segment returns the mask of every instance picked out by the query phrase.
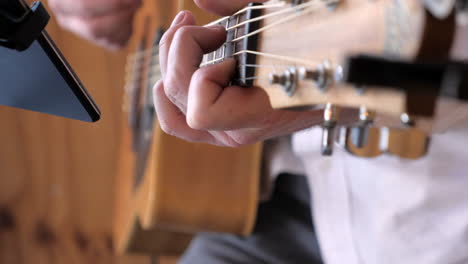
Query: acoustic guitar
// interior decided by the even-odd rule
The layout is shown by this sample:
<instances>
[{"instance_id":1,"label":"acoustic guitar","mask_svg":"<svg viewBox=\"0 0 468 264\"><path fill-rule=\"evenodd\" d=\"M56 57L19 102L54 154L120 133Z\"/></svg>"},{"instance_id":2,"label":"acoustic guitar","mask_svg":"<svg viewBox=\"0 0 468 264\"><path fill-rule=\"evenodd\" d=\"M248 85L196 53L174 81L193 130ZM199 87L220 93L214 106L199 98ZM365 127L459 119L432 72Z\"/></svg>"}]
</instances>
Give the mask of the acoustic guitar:
<instances>
[{"instance_id":1,"label":"acoustic guitar","mask_svg":"<svg viewBox=\"0 0 468 264\"><path fill-rule=\"evenodd\" d=\"M164 133L159 126L153 109L152 88L159 77L158 52L158 44L163 29L168 27L178 10L187 9L194 13L198 22L204 24L215 18L200 11L191 0L174 1L164 0L147 0L139 12L131 45L136 52L129 57L125 102L124 107L126 117L123 123L120 163L116 193L115 216L115 237L117 249L120 253L150 253L160 255L178 255L183 252L194 233L201 231L227 232L240 235L245 235L251 232L256 216L259 192L261 153L261 144L236 148L225 148L202 144L189 143Z\"/></svg>"},{"instance_id":2,"label":"acoustic guitar","mask_svg":"<svg viewBox=\"0 0 468 264\"><path fill-rule=\"evenodd\" d=\"M412 125L412 116L433 117L435 105L433 96L401 90L394 87L361 86L351 81L356 73L364 73L364 78L379 73L379 68L369 68L365 71L352 71L356 61L369 63L374 58L387 58L420 63L445 61L448 57L453 40L455 25L453 15L440 19L433 17L426 9L422 1L404 0L308 0L269 1L262 5L251 5L228 17L219 19L211 23L225 26L228 32L226 42L217 51L205 55L201 66L216 63L232 56L238 60L238 73L232 81L242 86L258 86L268 94L273 107L298 109L323 106L324 120L323 124L322 153L329 155L336 140L352 154L367 157L373 157L388 153L404 158L415 159L425 155L428 145L428 138L421 129ZM136 214L143 226L148 228L163 227L175 230L172 221L185 219L178 214L173 214L158 223L154 219L173 209L167 207L166 211L141 209ZM356 123L338 130L339 112L340 107L351 107L359 110ZM373 125L374 111L402 118L402 127L389 126L384 128ZM138 185L145 195L153 192L148 189L161 186L156 180L151 184ZM152 201L159 201L160 196L169 195L178 196L178 192L158 189L160 193ZM195 230L190 223L180 223L181 230ZM155 170L167 162L149 163ZM158 203L150 203L142 207L154 209ZM154 148L152 153L157 157L163 157ZM372 55L370 59L357 55L361 54ZM243 187L252 184L244 182ZM380 65L389 65L390 61ZM148 177L143 179L156 179Z\"/></svg>"}]
</instances>

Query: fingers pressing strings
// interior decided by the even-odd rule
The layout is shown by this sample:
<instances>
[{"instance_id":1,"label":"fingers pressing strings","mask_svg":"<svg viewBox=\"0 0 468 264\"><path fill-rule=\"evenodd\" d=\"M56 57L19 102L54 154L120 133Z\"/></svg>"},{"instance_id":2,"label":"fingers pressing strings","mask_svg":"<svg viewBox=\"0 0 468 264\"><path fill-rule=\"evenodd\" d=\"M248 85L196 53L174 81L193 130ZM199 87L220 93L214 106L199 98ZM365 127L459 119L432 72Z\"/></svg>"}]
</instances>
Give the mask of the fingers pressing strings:
<instances>
[{"instance_id":1,"label":"fingers pressing strings","mask_svg":"<svg viewBox=\"0 0 468 264\"><path fill-rule=\"evenodd\" d=\"M195 25L195 19L193 15L188 11L181 11L175 18L170 28L166 32L162 38L159 45L159 60L161 71L162 78L164 78L166 73L167 64L169 51L174 37L176 33L181 27L189 25Z\"/></svg>"},{"instance_id":2,"label":"fingers pressing strings","mask_svg":"<svg viewBox=\"0 0 468 264\"><path fill-rule=\"evenodd\" d=\"M227 28L227 31L232 30L236 30L239 25L244 25L251 22L263 20L273 17L282 15L286 13L290 13L290 15L286 16L274 21L273 23L266 24L258 29L248 34L243 35L233 39L230 43L241 41L247 38L258 34L271 28L273 28L297 18L308 14L319 9L326 7L326 4L332 2L332 0L327 1L318 1L306 2L302 4L290 7L261 16L244 21L236 25ZM251 53L257 55L268 56L283 60L292 60L296 62L301 61L301 63L309 64L313 62L292 57L287 57L279 55L272 54L268 54L256 51L250 50L242 50L232 55L234 56L239 55L243 53ZM214 58L205 62L201 66L215 63L220 61L224 59L223 57L217 59L215 55ZM220 23L224 20L229 18L223 18L213 23ZM246 7L249 8L256 8L255 7Z\"/></svg>"},{"instance_id":3,"label":"fingers pressing strings","mask_svg":"<svg viewBox=\"0 0 468 264\"><path fill-rule=\"evenodd\" d=\"M164 78L166 95L182 112L186 113L187 97L188 89L193 73L198 69L202 57L204 53L214 50L222 44L226 37L224 28L220 27L206 27L186 26L178 31L174 37L169 53L169 59L166 66L166 75Z\"/></svg>"},{"instance_id":4,"label":"fingers pressing strings","mask_svg":"<svg viewBox=\"0 0 468 264\"><path fill-rule=\"evenodd\" d=\"M155 57L159 55L159 49L151 47L147 49L137 51L131 55L129 55L129 60L138 60L142 57ZM233 15L239 15L246 12L250 10L261 9L268 9L282 7L286 6L284 2L275 3L257 6L246 7L238 11ZM265 17L260 18L256 18L252 20L245 21L238 25L233 27L228 28L227 30L232 30L247 23L256 21L264 19ZM229 18L230 17L224 17L220 19L212 22L206 25L207 26L215 25L220 23ZM282 12L291 12L291 8L288 8ZM274 13L278 15L282 13Z\"/></svg>"},{"instance_id":5,"label":"fingers pressing strings","mask_svg":"<svg viewBox=\"0 0 468 264\"><path fill-rule=\"evenodd\" d=\"M241 23L245 23L261 20L272 17L282 15L286 13L293 13L288 16L282 18L274 22L264 26L257 30L246 35L234 39L233 41L240 41L248 37L259 33L263 31L294 19L298 17L309 13L316 10L317 8L324 7L328 2L332 2L332 0L327 1L316 1L308 2L295 6L291 6L285 9L282 9ZM164 78L167 70L167 55L176 32L183 26L196 24L193 17L189 12L181 12L174 21L172 26L162 39L160 46L159 57L159 61L161 68L162 77ZM308 65L315 65L318 63L297 58L264 53L256 51L244 50L236 53L233 55L239 55L243 53L252 53L256 55L270 57L286 62L290 62ZM279 2L265 5L247 7L237 12L236 14L241 14L241 13L251 9L259 9L276 8L284 6L284 2ZM158 56L157 50L156 52L141 51L135 55L135 59L148 54L152 56ZM201 65L202 66L215 62L222 59L217 59ZM219 22L227 18L223 18L208 25L210 25ZM228 30L234 30L237 26L228 27ZM179 106L183 109L183 104ZM262 65L254 65L258 67ZM302 12L297 12L299 10Z\"/></svg>"},{"instance_id":6,"label":"fingers pressing strings","mask_svg":"<svg viewBox=\"0 0 468 264\"><path fill-rule=\"evenodd\" d=\"M187 124L185 115L174 105L172 103L167 97L164 90L164 85L163 81L158 81L154 88L154 94L153 98L155 107L158 114L158 120L160 124L162 130L168 134L173 135L177 134L177 136L189 141L198 142L207 142L213 144L218 144L217 140L209 133L205 131L196 130L189 127Z\"/></svg>"}]
</instances>

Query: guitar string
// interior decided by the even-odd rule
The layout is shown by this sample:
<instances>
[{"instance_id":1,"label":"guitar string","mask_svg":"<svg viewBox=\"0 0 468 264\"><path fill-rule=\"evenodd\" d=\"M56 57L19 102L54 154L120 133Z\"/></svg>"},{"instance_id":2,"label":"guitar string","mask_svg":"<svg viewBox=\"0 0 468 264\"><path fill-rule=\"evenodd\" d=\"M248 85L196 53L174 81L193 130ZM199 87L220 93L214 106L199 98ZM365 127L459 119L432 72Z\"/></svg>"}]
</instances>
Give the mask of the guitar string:
<instances>
[{"instance_id":1,"label":"guitar string","mask_svg":"<svg viewBox=\"0 0 468 264\"><path fill-rule=\"evenodd\" d=\"M319 2L314 1L312 2L306 2L302 4L295 6L290 7L290 9L285 9L272 13L256 17L242 22L227 28L226 29L227 31L230 30L243 26L249 23L258 21L262 20L275 16L294 11L298 11L301 9L306 8L313 5L322 4Z\"/></svg>"},{"instance_id":2,"label":"guitar string","mask_svg":"<svg viewBox=\"0 0 468 264\"><path fill-rule=\"evenodd\" d=\"M130 85L135 82L140 80L143 79L144 74L140 74L145 65L144 66L142 62L138 65L131 65L127 67L126 66L124 82L126 87L128 83ZM153 63L149 65L148 76L152 77L154 70L159 70L159 63L157 63L153 62Z\"/></svg>"},{"instance_id":3,"label":"guitar string","mask_svg":"<svg viewBox=\"0 0 468 264\"><path fill-rule=\"evenodd\" d=\"M264 31L275 26L309 12L313 11L311 7L318 4L322 4L324 3L319 3L315 2L310 2L296 6L290 8L285 10L281 10L273 13L243 22L245 24L249 22L261 20L274 16L288 12L295 11L302 9L307 9L308 12L303 11L298 14L295 14L282 19L276 22L251 33L235 39L230 42L236 42ZM152 61L157 57L160 51L157 48L152 57ZM218 59L203 63L203 65L208 65L206 64L217 62L218 60L222 60L222 58ZM140 53L141 56L148 55L152 49ZM273 5L267 6L259 6L256 8L268 8ZM325 4L335 2L338 0L332 0L325 2ZM237 26L232 27L226 30L231 30L237 28ZM129 72L135 72L136 70L134 69ZM127 62L127 65L132 64L129 62ZM245 11L240 10L240 13ZM140 68L141 68L145 65L141 65ZM151 64L149 68L153 67ZM275 5L278 6L283 6L281 5ZM204 57L208 55L204 55L203 59ZM129 57L128 61L131 59Z\"/></svg>"},{"instance_id":4,"label":"guitar string","mask_svg":"<svg viewBox=\"0 0 468 264\"><path fill-rule=\"evenodd\" d=\"M127 60L133 60L140 59L140 57L150 55L154 53L154 49L153 49L155 46L152 47L143 49L144 50L139 50L132 53L127 56Z\"/></svg>"},{"instance_id":5,"label":"guitar string","mask_svg":"<svg viewBox=\"0 0 468 264\"><path fill-rule=\"evenodd\" d=\"M242 9L230 16L223 17L217 20L211 22L205 25L206 26L210 26L218 24L227 20L234 16L236 16L248 11L253 10L265 9L270 8L284 7L286 4L286 2L285 1L281 1L280 3L275 4L261 5L257 6L253 6L247 7Z\"/></svg>"},{"instance_id":6,"label":"guitar string","mask_svg":"<svg viewBox=\"0 0 468 264\"><path fill-rule=\"evenodd\" d=\"M296 67L301 66L317 66L318 64L311 61L303 60L299 60L295 58L291 57L279 56L273 54L261 53L257 55L270 57L277 60L282 61L282 63L272 64L239 64L235 66L238 68L246 67L265 68L272 68L274 73L278 73L280 68ZM154 84L159 80L161 76L157 70L161 67L156 67L152 75L150 75L148 79ZM241 79L234 79L238 81L243 80L260 80L258 79L268 80L268 76L257 76L253 77L249 77Z\"/></svg>"},{"instance_id":7,"label":"guitar string","mask_svg":"<svg viewBox=\"0 0 468 264\"><path fill-rule=\"evenodd\" d=\"M278 72L278 67L285 68L290 67L297 66L297 64L239 64L235 66L239 68L245 67L264 68L271 68L274 72ZM153 72L149 75L148 79L157 81L161 77L159 72L160 68L160 64L156 64L151 68L151 72ZM143 75L133 79L132 81L139 81L143 79ZM245 78L245 80L251 80L258 79L258 77L247 77L249 78Z\"/></svg>"},{"instance_id":8,"label":"guitar string","mask_svg":"<svg viewBox=\"0 0 468 264\"><path fill-rule=\"evenodd\" d=\"M233 54L233 56L238 56L245 53L253 54L276 59L280 60L293 62L298 63L304 65L316 66L319 62L310 60L305 60L294 57L285 56L255 51L249 50L244 50ZM155 57L153 62L149 66L148 72L154 72L160 69L160 65L158 62L158 57ZM238 66L253 67L274 67L274 65L270 65L248 64L243 64ZM145 65L139 65L140 67L129 69L129 73L132 74L135 72L139 72ZM217 59L204 64L200 65L201 67L218 62L222 61L224 59ZM289 65L275 65L278 66L291 66Z\"/></svg>"},{"instance_id":9,"label":"guitar string","mask_svg":"<svg viewBox=\"0 0 468 264\"><path fill-rule=\"evenodd\" d=\"M250 33L232 40L232 41L229 42L236 42L252 36L256 35L269 29L277 26L284 23L317 10L320 6L314 6L318 4L317 3L313 1L314 5L311 5L307 8L305 8L299 12L293 14L285 17L266 26L262 27L261 28ZM212 60L205 62L204 62L200 65L203 66L217 62L222 60L226 58L216 58ZM212 53L204 55L204 58L209 56L214 53ZM234 53L233 56L238 54ZM216 54L216 51L213 52Z\"/></svg>"},{"instance_id":10,"label":"guitar string","mask_svg":"<svg viewBox=\"0 0 468 264\"><path fill-rule=\"evenodd\" d=\"M318 8L312 8L319 3L315 2L310 2L306 4L308 4L308 8L301 7L297 6L289 8L295 10L303 9L302 12L296 13L290 16L288 16L276 22L264 27L249 34L236 39L235 41L241 40L244 38L257 34L266 30L270 28L298 17L309 13L316 10ZM281 60L297 62L303 64L308 64L308 65L312 64L317 65L317 62L314 62L306 60L302 60L297 58L265 53L255 51L245 50L233 54L233 56L239 55L245 53L249 53L257 55L275 58ZM223 60L223 58L219 58L208 62L202 63L201 66L204 66ZM273 13L269 15L273 15L277 13ZM152 66L149 68L153 68L156 66ZM327 1L330 2L335 2L333 1ZM280 12L283 13L285 12Z\"/></svg>"},{"instance_id":11,"label":"guitar string","mask_svg":"<svg viewBox=\"0 0 468 264\"><path fill-rule=\"evenodd\" d=\"M226 29L227 31L236 29L237 28L248 23L257 21L283 14L284 13L296 11L300 11L310 6L319 5L324 5L332 3L339 1L340 0L324 0L320 2L316 2L319 0L315 0L312 2L308 2L295 6L288 7L288 8L265 15L244 21L238 25L236 25ZM248 7L238 12L239 14L248 10L257 9L266 9L271 8L280 7L284 6L283 2L280 4L274 4L259 6ZM139 59L138 53L141 56L149 55L145 53L158 52L152 48L150 48L144 51L136 52L129 56L131 60L133 56L135 59ZM205 25L206 26L214 25L227 19L233 16L229 16L220 19L209 24ZM234 40L231 42L238 41L239 40ZM237 13L233 15L234 17ZM243 39L238 39L241 40Z\"/></svg>"},{"instance_id":12,"label":"guitar string","mask_svg":"<svg viewBox=\"0 0 468 264\"><path fill-rule=\"evenodd\" d=\"M244 67L266 68L271 68L274 72L274 73L278 72L278 67L284 68L288 67L297 66L297 64L239 64L235 67L239 68ZM147 79L153 84L155 84L161 77L159 70L160 70L160 65L158 64L152 68L152 73L149 74ZM144 79L143 75L138 77L132 80L133 82L129 84L131 85L135 82L143 80ZM255 80L260 79L258 76L256 77L250 77L243 79L246 80ZM241 79L235 79L239 81Z\"/></svg>"},{"instance_id":13,"label":"guitar string","mask_svg":"<svg viewBox=\"0 0 468 264\"><path fill-rule=\"evenodd\" d=\"M204 26L209 26L217 24L224 21L224 20L228 19L233 16L238 15L244 12L251 10L265 9L272 8L282 7L286 4L282 2L281 3L275 4L271 4L259 6L245 7L247 8L242 9L236 13L231 16L224 17L210 23ZM154 51L153 48L148 48L143 51L138 51L131 54L127 56L129 60L130 59L139 59L140 56L145 56L147 52L148 53L152 53Z\"/></svg>"},{"instance_id":14,"label":"guitar string","mask_svg":"<svg viewBox=\"0 0 468 264\"><path fill-rule=\"evenodd\" d=\"M250 54L261 56L287 62L294 63L302 65L315 66L322 62L318 61L308 60L306 60L294 57L279 55L268 53L249 50L244 50L233 54L233 56L238 56L245 53ZM269 67L274 66L276 65L254 64L243 64L238 66L255 67ZM150 67L150 72L154 72L160 69L160 65L157 63L155 63L154 66ZM280 64L276 64L277 67L282 67L291 66L291 64L286 64L282 65ZM206 66L210 64L203 64L199 66L201 67ZM215 62L221 61L221 59L219 59Z\"/></svg>"},{"instance_id":15,"label":"guitar string","mask_svg":"<svg viewBox=\"0 0 468 264\"><path fill-rule=\"evenodd\" d=\"M240 64L236 67L268 67L272 68L276 71L277 67L288 67L300 65L315 66L321 62L317 61L307 60L301 59L294 57L285 56L273 54L261 52L248 50L243 50L232 55L237 56L242 54L247 53L253 54L258 56L262 56L284 62L289 62L291 63L277 64ZM159 64L155 64L154 66L150 68L149 79L153 79L155 75L159 74L160 66ZM206 66L205 64L201 66Z\"/></svg>"},{"instance_id":16,"label":"guitar string","mask_svg":"<svg viewBox=\"0 0 468 264\"><path fill-rule=\"evenodd\" d=\"M307 60L297 58L295 57L285 56L267 53L249 50L243 50L245 51L240 51L232 55L237 56L245 53L275 59L279 61L285 62L289 62L291 63L279 64L239 64L238 67L271 67L275 69L275 67L290 67L292 62L295 65L299 64L300 65L316 66L321 62L317 61ZM160 67L160 63L155 63L154 66L151 66L148 71L149 74L147 75L149 79L153 78L152 76L159 73ZM201 65L201 67L209 65L207 64ZM133 70L133 72L138 72L138 68L137 70ZM135 77L132 81L135 81Z\"/></svg>"},{"instance_id":17,"label":"guitar string","mask_svg":"<svg viewBox=\"0 0 468 264\"><path fill-rule=\"evenodd\" d=\"M250 50L245 50L234 53L232 56L238 56L246 53L249 54L257 55L280 60L294 62L307 65L316 65L321 62L319 62L310 60L306 60L294 57L279 55L268 53L261 52ZM221 58L209 62L201 64L200 67L203 67L214 63L223 61L224 59L225 58Z\"/></svg>"},{"instance_id":18,"label":"guitar string","mask_svg":"<svg viewBox=\"0 0 468 264\"><path fill-rule=\"evenodd\" d=\"M136 78L128 77L134 75L135 75L135 73L140 71L144 66L144 64L142 60L137 60L130 56L127 56L127 60L125 68L125 83L129 82L127 81L127 79L131 79L129 81L134 81L132 80ZM149 50L143 51L142 50L141 54L145 54L150 52L151 50L147 49Z\"/></svg>"},{"instance_id":19,"label":"guitar string","mask_svg":"<svg viewBox=\"0 0 468 264\"><path fill-rule=\"evenodd\" d=\"M315 2L308 2L304 4L298 6L292 7L293 11L301 11L274 22L263 27L250 33L234 39L229 42L237 42L242 40L260 33L290 20L309 13L315 11L320 8L325 6L327 4L335 3L340 0L327 0L329 1ZM276 15L280 12L285 13L281 11L279 11L262 17L264 18L262 19ZM206 62L202 64L213 63L224 58L219 58L211 61ZM208 58L211 54L216 58L216 51L215 51L204 56ZM287 10L290 12L292 10Z\"/></svg>"},{"instance_id":20,"label":"guitar string","mask_svg":"<svg viewBox=\"0 0 468 264\"><path fill-rule=\"evenodd\" d=\"M145 65L140 64L139 66L132 69L131 69L125 74L126 76L131 75L129 76L134 75L143 76L146 74L136 74L139 73L145 68ZM160 70L160 66L158 62L156 60L150 64L149 65L147 72L150 77L155 71ZM127 79L129 80L127 81L133 81L139 77L131 77Z\"/></svg>"},{"instance_id":21,"label":"guitar string","mask_svg":"<svg viewBox=\"0 0 468 264\"><path fill-rule=\"evenodd\" d=\"M149 48L144 51L135 52L134 54L128 56L128 60L127 60L130 64L130 60L140 60L147 57L154 56L158 54L159 54L159 49L155 49L155 47L150 47L152 48ZM244 24L247 23L255 21L258 21L258 19L250 19L252 20L247 20L243 22ZM268 17L275 16L277 12L273 12L264 18ZM259 6L259 7L263 7L263 9L272 8L268 6L267 7L263 6ZM291 12L291 10L290 9L286 9L286 11ZM231 28L233 29L225 29L228 30L226 31L235 29L236 28ZM255 9L259 9L261 8L257 8Z\"/></svg>"}]
</instances>

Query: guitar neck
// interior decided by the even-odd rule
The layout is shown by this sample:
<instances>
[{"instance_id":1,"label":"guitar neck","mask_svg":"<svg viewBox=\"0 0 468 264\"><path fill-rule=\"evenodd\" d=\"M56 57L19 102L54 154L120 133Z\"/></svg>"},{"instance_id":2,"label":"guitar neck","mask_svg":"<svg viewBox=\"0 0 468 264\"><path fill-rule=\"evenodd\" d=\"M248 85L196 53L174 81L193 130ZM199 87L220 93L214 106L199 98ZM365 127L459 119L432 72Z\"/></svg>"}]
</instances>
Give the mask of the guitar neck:
<instances>
[{"instance_id":1,"label":"guitar neck","mask_svg":"<svg viewBox=\"0 0 468 264\"><path fill-rule=\"evenodd\" d=\"M307 1L280 1L267 2L262 6L248 7L229 17L218 20L214 24L226 26L228 32L226 43L217 50L204 56L202 66L219 62L229 57L235 57L238 62L238 74L234 78L234 83L243 86L258 86L266 91L274 108L285 108L331 104L358 108L364 105L373 110L394 115L399 115L407 111L407 96L396 88L378 89L357 87L342 83L342 74L348 55L363 54L395 57L410 60L421 58L436 60L446 58L452 42L453 22L450 18L443 20L437 20L427 14L423 4L419 1L405 0L401 1L383 0L376 1L360 0L347 0L321 1L311 0Z\"/></svg>"}]
</instances>

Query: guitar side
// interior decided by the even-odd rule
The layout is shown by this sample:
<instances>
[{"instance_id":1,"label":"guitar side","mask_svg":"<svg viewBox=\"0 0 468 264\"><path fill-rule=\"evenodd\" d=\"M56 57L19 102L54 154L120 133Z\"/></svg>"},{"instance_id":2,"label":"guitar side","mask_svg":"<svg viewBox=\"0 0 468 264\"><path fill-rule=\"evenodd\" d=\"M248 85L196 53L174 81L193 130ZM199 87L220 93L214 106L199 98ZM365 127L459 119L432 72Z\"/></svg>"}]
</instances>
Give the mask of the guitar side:
<instances>
[{"instance_id":1,"label":"guitar side","mask_svg":"<svg viewBox=\"0 0 468 264\"><path fill-rule=\"evenodd\" d=\"M118 185L116 193L115 215L116 219L114 226L117 248L120 253L155 253L161 255L178 255L183 252L193 234L199 231L213 231L226 232L244 235L251 232L255 220L259 193L260 167L262 149L260 144L235 149L218 147L202 144L189 143L166 134L162 131L155 119L145 168L139 183L135 183L135 172L138 165L138 156L132 149L132 129L124 119ZM145 1L143 8L138 15L135 36L132 40L133 51L144 42L144 51L154 48L154 35L159 27L167 27L175 13L182 8L191 10L200 24L214 19L198 10L192 1ZM154 82L145 73L153 71L154 66L147 60L140 67L144 68L140 88L138 104L142 104L148 94L143 87L148 82Z\"/></svg>"}]
</instances>

